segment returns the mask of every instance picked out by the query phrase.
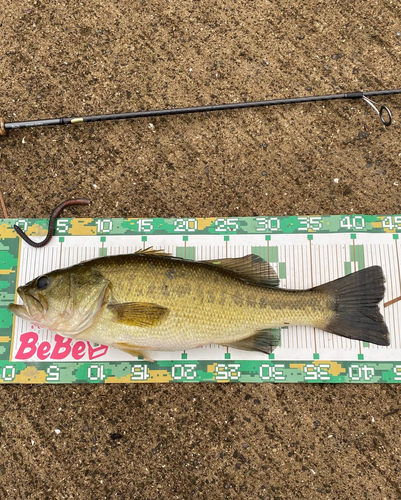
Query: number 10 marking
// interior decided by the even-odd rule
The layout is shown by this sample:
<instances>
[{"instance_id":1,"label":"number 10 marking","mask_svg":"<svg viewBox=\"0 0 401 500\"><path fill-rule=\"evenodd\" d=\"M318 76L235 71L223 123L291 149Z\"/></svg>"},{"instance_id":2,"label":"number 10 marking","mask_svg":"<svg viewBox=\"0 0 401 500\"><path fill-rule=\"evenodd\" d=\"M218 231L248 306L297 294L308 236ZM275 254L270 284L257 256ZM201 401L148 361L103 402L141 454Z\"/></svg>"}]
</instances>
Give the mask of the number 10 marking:
<instances>
[{"instance_id":1,"label":"number 10 marking","mask_svg":"<svg viewBox=\"0 0 401 500\"><path fill-rule=\"evenodd\" d=\"M112 220L108 219L100 219L96 221L97 229L98 233L110 233L112 230L113 224Z\"/></svg>"}]
</instances>

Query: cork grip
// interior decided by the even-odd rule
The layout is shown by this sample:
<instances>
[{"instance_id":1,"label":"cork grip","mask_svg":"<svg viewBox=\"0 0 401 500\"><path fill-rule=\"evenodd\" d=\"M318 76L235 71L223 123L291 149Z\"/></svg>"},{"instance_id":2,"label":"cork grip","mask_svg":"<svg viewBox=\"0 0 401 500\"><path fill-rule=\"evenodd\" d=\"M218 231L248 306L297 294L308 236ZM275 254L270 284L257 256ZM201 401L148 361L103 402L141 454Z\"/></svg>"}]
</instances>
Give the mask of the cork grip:
<instances>
[{"instance_id":1,"label":"cork grip","mask_svg":"<svg viewBox=\"0 0 401 500\"><path fill-rule=\"evenodd\" d=\"M5 123L3 119L4 118L0 118L0 135L6 135L7 133L7 132L4 125L5 125Z\"/></svg>"}]
</instances>

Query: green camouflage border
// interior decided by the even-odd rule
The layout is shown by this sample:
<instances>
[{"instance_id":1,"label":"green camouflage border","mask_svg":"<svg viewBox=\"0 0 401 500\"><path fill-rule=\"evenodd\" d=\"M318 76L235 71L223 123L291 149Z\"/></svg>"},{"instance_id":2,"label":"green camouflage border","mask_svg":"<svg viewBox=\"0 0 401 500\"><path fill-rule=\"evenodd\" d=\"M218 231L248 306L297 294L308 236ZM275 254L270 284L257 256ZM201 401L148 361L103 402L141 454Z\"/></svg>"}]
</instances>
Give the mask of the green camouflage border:
<instances>
[{"instance_id":1,"label":"green camouflage border","mask_svg":"<svg viewBox=\"0 0 401 500\"><path fill-rule=\"evenodd\" d=\"M369 215L354 214L350 215L324 216L249 217L189 218L165 219L161 218L137 219L109 219L105 218L89 219L57 219L55 230L55 236L76 235L154 235L181 234L185 235L198 234L288 234L313 233L351 233L358 232L397 233L401 231L401 215ZM12 225L17 224L31 236L44 236L47 231L48 219L14 219L0 221L0 228L8 234L13 233Z\"/></svg>"},{"instance_id":2,"label":"green camouflage border","mask_svg":"<svg viewBox=\"0 0 401 500\"><path fill-rule=\"evenodd\" d=\"M276 361L273 353L266 361L240 360L231 360L229 354L222 360L186 360L186 354L182 354L182 360L149 362L140 360L129 362L39 362L30 363L9 361L12 333L13 316L7 309L7 305L14 300L15 294L20 241L12 226L17 223L29 236L46 236L48 219L15 219L0 221L0 383L117 383L188 382L265 382L282 383L291 382L326 383L401 383L401 362L365 362L361 353L356 361L326 361L318 359L318 354L314 354L314 359L306 361ZM72 235L101 236L101 241L105 241L105 236L122 235L141 235L144 242L147 235L182 234L184 241L188 241L188 236L196 234L222 234L227 242L230 234L265 234L265 239L269 240L271 234L350 233L353 239L357 233L392 233L394 239L398 239L398 234L401 230L401 215L365 215L354 214L335 216L309 216L229 218L133 219L57 219L55 234L63 242L63 237ZM191 247L185 247L186 258L196 258L191 253ZM285 274L285 264L279 262L279 271ZM364 259L362 254L354 256L356 260ZM274 256L270 256L271 261L276 261ZM358 262L360 269L364 262Z\"/></svg>"},{"instance_id":3,"label":"green camouflage border","mask_svg":"<svg viewBox=\"0 0 401 500\"><path fill-rule=\"evenodd\" d=\"M272 360L260 361L224 359L219 361L187 360L147 362L143 361L121 362L80 362L31 363L0 361L0 383L140 383L207 382L229 383L234 382L250 382L293 383L297 382L320 383L401 383L401 362L397 364L390 362L338 361L311 360L307 361L276 361Z\"/></svg>"}]
</instances>

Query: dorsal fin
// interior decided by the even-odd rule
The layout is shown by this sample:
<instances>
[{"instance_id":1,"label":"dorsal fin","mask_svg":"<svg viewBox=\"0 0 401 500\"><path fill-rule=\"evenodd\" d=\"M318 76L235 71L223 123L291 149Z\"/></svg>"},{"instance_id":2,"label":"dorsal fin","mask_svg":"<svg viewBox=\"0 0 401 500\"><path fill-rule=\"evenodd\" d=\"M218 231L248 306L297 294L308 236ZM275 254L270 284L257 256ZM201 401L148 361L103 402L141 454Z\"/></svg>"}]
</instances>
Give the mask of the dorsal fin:
<instances>
[{"instance_id":1,"label":"dorsal fin","mask_svg":"<svg viewBox=\"0 0 401 500\"><path fill-rule=\"evenodd\" d=\"M219 259L204 261L202 262L219 266L236 273L243 279L249 282L267 286L275 287L279 286L279 279L277 274L270 264L260 257L254 254L250 254L244 257L234 258Z\"/></svg>"},{"instance_id":2,"label":"dorsal fin","mask_svg":"<svg viewBox=\"0 0 401 500\"><path fill-rule=\"evenodd\" d=\"M153 255L169 257L173 257L172 255L166 252L162 249L155 249L152 247L148 247L148 248L141 250L136 251L135 254L140 254Z\"/></svg>"},{"instance_id":3,"label":"dorsal fin","mask_svg":"<svg viewBox=\"0 0 401 500\"><path fill-rule=\"evenodd\" d=\"M279 287L279 279L277 274L271 265L258 255L250 254L243 257L206 260L198 261L207 264L212 264L234 272L244 280L248 282L266 286L275 287ZM166 257L176 260L186 260L179 257L175 257L161 249L153 249L153 247L147 247L149 248L135 252L136 254L151 255Z\"/></svg>"}]
</instances>

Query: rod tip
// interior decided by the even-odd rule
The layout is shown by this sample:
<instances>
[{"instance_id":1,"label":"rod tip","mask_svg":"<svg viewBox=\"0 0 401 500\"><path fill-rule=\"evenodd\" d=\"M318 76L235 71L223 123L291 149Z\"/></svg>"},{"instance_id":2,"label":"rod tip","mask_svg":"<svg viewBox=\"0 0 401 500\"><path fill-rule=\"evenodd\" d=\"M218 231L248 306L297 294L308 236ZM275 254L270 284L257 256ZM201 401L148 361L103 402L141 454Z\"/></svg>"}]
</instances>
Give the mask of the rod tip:
<instances>
[{"instance_id":1,"label":"rod tip","mask_svg":"<svg viewBox=\"0 0 401 500\"><path fill-rule=\"evenodd\" d=\"M6 135L7 133L6 129L5 128L5 123L3 119L4 118L0 118L0 135Z\"/></svg>"}]
</instances>

